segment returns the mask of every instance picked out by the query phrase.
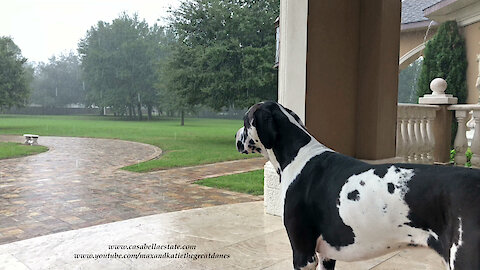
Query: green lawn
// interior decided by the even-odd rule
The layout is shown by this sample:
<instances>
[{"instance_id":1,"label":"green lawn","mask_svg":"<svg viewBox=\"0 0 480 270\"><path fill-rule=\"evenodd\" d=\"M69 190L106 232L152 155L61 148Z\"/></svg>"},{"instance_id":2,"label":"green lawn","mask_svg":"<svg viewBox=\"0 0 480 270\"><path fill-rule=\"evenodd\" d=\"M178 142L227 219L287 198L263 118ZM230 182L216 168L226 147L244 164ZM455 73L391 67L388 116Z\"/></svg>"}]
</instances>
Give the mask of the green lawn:
<instances>
[{"instance_id":1,"label":"green lawn","mask_svg":"<svg viewBox=\"0 0 480 270\"><path fill-rule=\"evenodd\" d=\"M212 178L202 179L194 183L201 185L234 191L244 193L255 195L263 195L263 169L254 171L243 173L224 176Z\"/></svg>"},{"instance_id":2,"label":"green lawn","mask_svg":"<svg viewBox=\"0 0 480 270\"><path fill-rule=\"evenodd\" d=\"M43 146L36 146L38 145L33 146L10 142L0 142L0 159L12 158L25 156L39 153L44 152L48 150L48 148Z\"/></svg>"},{"instance_id":3,"label":"green lawn","mask_svg":"<svg viewBox=\"0 0 480 270\"><path fill-rule=\"evenodd\" d=\"M161 169L210 163L254 157L254 155L242 155L236 151L234 137L237 131L244 123L240 120L206 119L186 119L185 126L180 126L178 119L165 119L153 121L128 121L113 117L97 116L35 116L13 115L0 115L0 134L14 134L18 135L29 133L41 135L109 138L114 138L151 144L159 147L164 151L164 155L157 159L124 168L131 171L142 172Z\"/></svg>"}]
</instances>

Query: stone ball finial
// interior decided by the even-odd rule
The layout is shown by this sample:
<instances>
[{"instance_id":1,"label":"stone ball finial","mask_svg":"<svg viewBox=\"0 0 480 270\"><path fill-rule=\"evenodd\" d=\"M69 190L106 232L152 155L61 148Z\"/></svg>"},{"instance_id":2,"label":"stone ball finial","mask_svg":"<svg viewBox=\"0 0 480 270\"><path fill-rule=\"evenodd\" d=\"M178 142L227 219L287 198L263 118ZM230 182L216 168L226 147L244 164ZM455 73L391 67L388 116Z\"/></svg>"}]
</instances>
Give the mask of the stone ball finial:
<instances>
[{"instance_id":1,"label":"stone ball finial","mask_svg":"<svg viewBox=\"0 0 480 270\"><path fill-rule=\"evenodd\" d=\"M447 87L447 83L444 79L440 78L436 78L432 80L430 84L430 88L432 91L433 92L432 95L444 95Z\"/></svg>"}]
</instances>

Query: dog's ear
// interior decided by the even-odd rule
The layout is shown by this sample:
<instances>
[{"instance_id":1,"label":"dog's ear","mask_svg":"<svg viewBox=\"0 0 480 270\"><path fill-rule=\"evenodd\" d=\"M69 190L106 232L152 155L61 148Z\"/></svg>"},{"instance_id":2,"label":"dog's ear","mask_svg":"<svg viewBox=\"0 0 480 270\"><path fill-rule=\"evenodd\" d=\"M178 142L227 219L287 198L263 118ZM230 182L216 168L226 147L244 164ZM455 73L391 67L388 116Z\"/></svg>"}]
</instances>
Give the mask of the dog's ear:
<instances>
[{"instance_id":1,"label":"dog's ear","mask_svg":"<svg viewBox=\"0 0 480 270\"><path fill-rule=\"evenodd\" d=\"M258 136L261 142L267 150L273 148L274 141L276 140L277 132L275 123L271 111L267 109L263 108L258 108L254 113L254 117L253 124L256 128Z\"/></svg>"}]
</instances>

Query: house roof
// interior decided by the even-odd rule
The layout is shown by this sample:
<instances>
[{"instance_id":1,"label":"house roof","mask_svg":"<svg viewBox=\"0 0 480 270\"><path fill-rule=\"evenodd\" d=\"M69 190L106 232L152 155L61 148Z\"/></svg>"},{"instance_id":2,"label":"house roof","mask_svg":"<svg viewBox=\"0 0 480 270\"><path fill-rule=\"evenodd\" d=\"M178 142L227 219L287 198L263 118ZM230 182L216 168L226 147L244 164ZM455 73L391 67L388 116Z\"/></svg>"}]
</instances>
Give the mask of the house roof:
<instances>
[{"instance_id":1,"label":"house roof","mask_svg":"<svg viewBox=\"0 0 480 270\"><path fill-rule=\"evenodd\" d=\"M401 25L405 24L416 23L420 22L429 21L429 19L424 16L424 9L428 8L444 0L402 0L402 8Z\"/></svg>"}]
</instances>

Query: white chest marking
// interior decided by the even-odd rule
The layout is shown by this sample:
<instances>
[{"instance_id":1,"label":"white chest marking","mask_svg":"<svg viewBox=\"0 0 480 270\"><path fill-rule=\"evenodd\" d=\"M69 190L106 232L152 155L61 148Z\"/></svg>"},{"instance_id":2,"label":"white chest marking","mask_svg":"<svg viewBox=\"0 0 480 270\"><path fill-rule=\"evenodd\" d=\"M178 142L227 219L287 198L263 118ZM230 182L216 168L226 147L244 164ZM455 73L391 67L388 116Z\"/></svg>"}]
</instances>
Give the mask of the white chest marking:
<instances>
[{"instance_id":1,"label":"white chest marking","mask_svg":"<svg viewBox=\"0 0 480 270\"><path fill-rule=\"evenodd\" d=\"M283 206L285 202L285 198L286 194L288 188L301 172L303 168L310 159L327 151L333 151L321 144L312 137L311 141L306 145L300 149L297 155L290 164L285 167L281 174L282 202L282 218L283 216Z\"/></svg>"}]
</instances>

